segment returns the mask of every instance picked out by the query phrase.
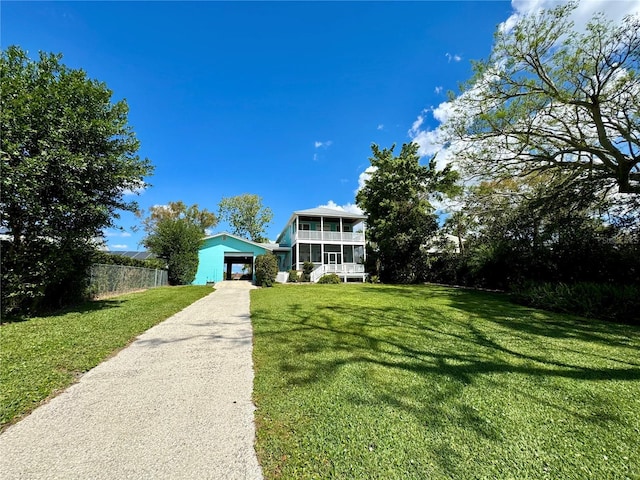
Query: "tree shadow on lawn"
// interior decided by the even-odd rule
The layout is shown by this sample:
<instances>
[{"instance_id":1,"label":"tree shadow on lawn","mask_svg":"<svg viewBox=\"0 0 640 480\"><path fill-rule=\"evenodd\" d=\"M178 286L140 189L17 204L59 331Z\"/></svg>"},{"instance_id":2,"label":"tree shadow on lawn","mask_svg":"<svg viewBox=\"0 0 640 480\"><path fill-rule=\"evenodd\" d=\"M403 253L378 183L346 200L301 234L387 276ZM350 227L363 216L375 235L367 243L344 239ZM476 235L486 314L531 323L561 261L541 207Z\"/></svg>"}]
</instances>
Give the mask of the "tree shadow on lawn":
<instances>
[{"instance_id":1,"label":"tree shadow on lawn","mask_svg":"<svg viewBox=\"0 0 640 480\"><path fill-rule=\"evenodd\" d=\"M422 299L426 296L432 300L439 301L468 315L470 319L479 319L491 321L511 329L531 335L563 339L575 339L637 349L637 345L630 345L631 338L640 336L640 326L585 318L567 314L553 313L512 303L507 293L481 291L465 288L430 285L410 286L376 285L364 290L368 293L382 292L387 295L416 300Z\"/></svg>"},{"instance_id":2,"label":"tree shadow on lawn","mask_svg":"<svg viewBox=\"0 0 640 480\"><path fill-rule=\"evenodd\" d=\"M564 380L640 382L640 328L601 322L587 322L575 317L556 315L506 303L504 296L482 292L374 286L370 292L419 301L406 307L391 306L373 307L365 301L361 304L349 304L340 301L320 307L300 303L284 305L275 313L254 311L258 336L269 337L266 342L276 342L290 354L283 358L271 357L289 387L302 387L319 382L325 384L346 368L382 369L391 373L391 377L411 378L412 384L406 387L399 381L391 381L387 384L373 381L366 395L352 394L348 399L353 404L375 406L385 405L408 413L433 427L455 424L472 430L480 437L496 441L501 438L500 429L485 418L464 396L467 388L481 385L496 398L515 388L520 388L515 394L575 420L613 428L625 420L614 414L611 401L606 395L593 391L578 408L565 399L575 397L576 384L567 384ZM566 349L564 339L568 341L595 342L626 351L633 358L615 358L576 349ZM450 309L430 307L425 295L432 301L447 303ZM416 387L424 390L425 402L416 402ZM511 384L514 375L521 383ZM549 339L559 339L554 346Z\"/></svg>"},{"instance_id":3,"label":"tree shadow on lawn","mask_svg":"<svg viewBox=\"0 0 640 480\"><path fill-rule=\"evenodd\" d=\"M34 318L50 318L74 313L83 314L104 310L122 307L126 300L114 299L106 299L102 300L94 300L81 303L81 304L65 307L61 309L47 311L34 316L13 316L2 319L2 324L9 323L16 323L28 321Z\"/></svg>"}]
</instances>

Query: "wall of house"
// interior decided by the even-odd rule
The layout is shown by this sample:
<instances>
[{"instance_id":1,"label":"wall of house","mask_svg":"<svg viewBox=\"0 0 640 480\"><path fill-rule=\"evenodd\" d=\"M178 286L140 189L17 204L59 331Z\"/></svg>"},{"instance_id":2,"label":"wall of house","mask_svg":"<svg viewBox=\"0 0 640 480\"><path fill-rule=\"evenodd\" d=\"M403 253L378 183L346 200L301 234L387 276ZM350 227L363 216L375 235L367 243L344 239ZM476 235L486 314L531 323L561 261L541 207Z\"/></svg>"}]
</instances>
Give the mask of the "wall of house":
<instances>
[{"instance_id":1,"label":"wall of house","mask_svg":"<svg viewBox=\"0 0 640 480\"><path fill-rule=\"evenodd\" d=\"M229 236L218 236L205 241L199 252L199 265L193 285L204 285L208 282L219 282L223 280L225 272L224 260L225 252L251 252L255 256L263 254L268 251L264 248L250 244Z\"/></svg>"},{"instance_id":2,"label":"wall of house","mask_svg":"<svg viewBox=\"0 0 640 480\"><path fill-rule=\"evenodd\" d=\"M293 224L289 224L284 230L281 235L278 239L279 244L283 246L291 246L292 240L292 234L294 225Z\"/></svg>"}]
</instances>

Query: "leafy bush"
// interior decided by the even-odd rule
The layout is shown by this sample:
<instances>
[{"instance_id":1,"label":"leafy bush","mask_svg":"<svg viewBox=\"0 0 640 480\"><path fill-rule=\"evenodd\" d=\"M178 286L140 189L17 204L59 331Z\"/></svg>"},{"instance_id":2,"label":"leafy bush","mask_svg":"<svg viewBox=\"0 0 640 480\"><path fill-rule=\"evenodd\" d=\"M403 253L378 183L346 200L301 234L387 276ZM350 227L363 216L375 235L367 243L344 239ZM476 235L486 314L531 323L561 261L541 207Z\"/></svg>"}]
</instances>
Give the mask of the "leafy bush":
<instances>
[{"instance_id":1,"label":"leafy bush","mask_svg":"<svg viewBox=\"0 0 640 480\"><path fill-rule=\"evenodd\" d=\"M199 250L203 237L203 230L188 218L175 218L166 217L156 222L153 232L146 237L143 242L146 247L158 257L167 260L169 280L170 285L188 285L194 281L197 271L199 260Z\"/></svg>"},{"instance_id":2,"label":"leafy bush","mask_svg":"<svg viewBox=\"0 0 640 480\"><path fill-rule=\"evenodd\" d=\"M288 282L293 283L297 283L299 280L299 275L297 271L292 269L292 270L289 271Z\"/></svg>"},{"instance_id":3,"label":"leafy bush","mask_svg":"<svg viewBox=\"0 0 640 480\"><path fill-rule=\"evenodd\" d=\"M275 281L278 271L278 264L277 257L270 253L256 256L255 263L255 268L256 284L265 287L271 287Z\"/></svg>"},{"instance_id":4,"label":"leafy bush","mask_svg":"<svg viewBox=\"0 0 640 480\"><path fill-rule=\"evenodd\" d=\"M579 315L586 317L640 324L640 287L633 285L600 284L596 283L581 282L576 284L554 283L527 283L513 293L512 298L518 303L554 311Z\"/></svg>"},{"instance_id":5,"label":"leafy bush","mask_svg":"<svg viewBox=\"0 0 640 480\"><path fill-rule=\"evenodd\" d=\"M323 275L317 282L319 284L338 284L342 283L341 279L340 278L337 274L333 273Z\"/></svg>"},{"instance_id":6,"label":"leafy bush","mask_svg":"<svg viewBox=\"0 0 640 480\"><path fill-rule=\"evenodd\" d=\"M303 272L299 279L300 282L309 282L310 280L310 276L311 272L315 269L315 264L312 262L307 261L303 263Z\"/></svg>"},{"instance_id":7,"label":"leafy bush","mask_svg":"<svg viewBox=\"0 0 640 480\"><path fill-rule=\"evenodd\" d=\"M51 311L86 300L88 296L89 271L93 247L85 242L71 242L64 246L45 240L36 240L22 247L22 251L25 255L14 253L11 242L3 242L0 254L2 267L0 295L2 317L14 315L29 315Z\"/></svg>"}]
</instances>

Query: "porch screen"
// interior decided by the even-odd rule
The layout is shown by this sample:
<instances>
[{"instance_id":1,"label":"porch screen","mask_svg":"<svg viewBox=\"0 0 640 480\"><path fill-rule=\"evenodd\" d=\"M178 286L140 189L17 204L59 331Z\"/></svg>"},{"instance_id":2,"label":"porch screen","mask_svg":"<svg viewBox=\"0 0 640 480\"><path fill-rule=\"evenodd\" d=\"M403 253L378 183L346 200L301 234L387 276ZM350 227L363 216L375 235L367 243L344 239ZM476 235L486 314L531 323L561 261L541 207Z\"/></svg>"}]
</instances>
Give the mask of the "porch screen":
<instances>
[{"instance_id":1,"label":"porch screen","mask_svg":"<svg viewBox=\"0 0 640 480\"><path fill-rule=\"evenodd\" d=\"M351 245L346 245L344 246L343 247L343 259L344 263L353 263L354 259L353 258L353 246Z\"/></svg>"},{"instance_id":2,"label":"porch screen","mask_svg":"<svg viewBox=\"0 0 640 480\"><path fill-rule=\"evenodd\" d=\"M310 261L316 263L321 263L321 246L318 244L299 244L300 262Z\"/></svg>"}]
</instances>

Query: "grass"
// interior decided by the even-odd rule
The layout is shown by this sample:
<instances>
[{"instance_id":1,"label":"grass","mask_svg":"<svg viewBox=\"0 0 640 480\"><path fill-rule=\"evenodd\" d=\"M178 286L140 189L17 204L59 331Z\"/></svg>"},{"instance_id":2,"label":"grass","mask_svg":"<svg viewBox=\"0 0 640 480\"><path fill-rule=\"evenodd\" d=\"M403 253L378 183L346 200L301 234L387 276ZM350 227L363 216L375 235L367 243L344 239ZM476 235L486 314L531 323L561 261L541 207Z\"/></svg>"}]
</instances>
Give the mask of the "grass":
<instances>
[{"instance_id":1,"label":"grass","mask_svg":"<svg viewBox=\"0 0 640 480\"><path fill-rule=\"evenodd\" d=\"M254 290L251 294L255 365L254 398L256 405L257 451L266 479L640 479L640 328L539 311L511 304L499 294L433 286L313 285Z\"/></svg>"},{"instance_id":2,"label":"grass","mask_svg":"<svg viewBox=\"0 0 640 480\"><path fill-rule=\"evenodd\" d=\"M11 422L32 410L45 400L71 384L83 373L89 370L129 343L138 335L211 292L211 287L164 287L104 300L91 302L59 314L33 318L24 321L0 325L0 426L5 427Z\"/></svg>"}]
</instances>

